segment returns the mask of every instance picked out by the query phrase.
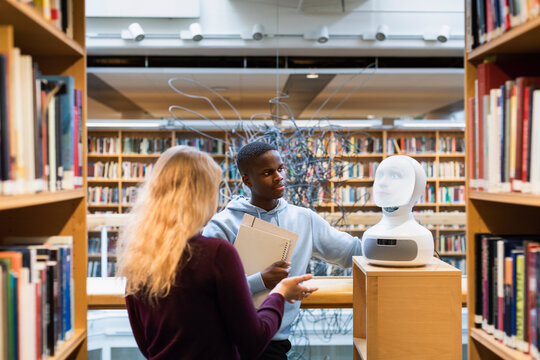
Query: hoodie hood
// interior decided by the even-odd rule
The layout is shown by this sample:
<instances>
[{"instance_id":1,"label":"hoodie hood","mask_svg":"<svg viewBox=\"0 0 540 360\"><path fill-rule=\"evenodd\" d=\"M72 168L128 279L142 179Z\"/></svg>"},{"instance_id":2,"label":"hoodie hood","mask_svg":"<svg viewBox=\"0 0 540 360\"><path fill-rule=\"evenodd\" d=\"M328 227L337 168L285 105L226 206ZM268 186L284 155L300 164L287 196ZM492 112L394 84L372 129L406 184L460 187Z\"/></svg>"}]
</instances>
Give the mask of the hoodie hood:
<instances>
[{"instance_id":1,"label":"hoodie hood","mask_svg":"<svg viewBox=\"0 0 540 360\"><path fill-rule=\"evenodd\" d=\"M243 213L247 213L262 219L262 218L275 217L277 218L278 214L282 212L287 208L288 204L283 198L278 199L278 205L273 209L267 211L254 205L250 203L248 199L242 196L237 196L230 201L226 207L229 210L235 211L239 211Z\"/></svg>"}]
</instances>

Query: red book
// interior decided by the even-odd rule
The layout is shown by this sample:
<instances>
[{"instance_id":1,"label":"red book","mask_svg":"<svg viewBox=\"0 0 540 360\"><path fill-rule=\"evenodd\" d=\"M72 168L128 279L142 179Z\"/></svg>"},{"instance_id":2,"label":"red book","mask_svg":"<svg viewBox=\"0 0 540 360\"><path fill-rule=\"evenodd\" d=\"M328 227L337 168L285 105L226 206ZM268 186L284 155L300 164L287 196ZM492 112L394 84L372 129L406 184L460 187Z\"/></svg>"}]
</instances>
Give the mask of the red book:
<instances>
[{"instance_id":1,"label":"red book","mask_svg":"<svg viewBox=\"0 0 540 360\"><path fill-rule=\"evenodd\" d=\"M530 99L530 87L526 87L524 90L523 113L523 126L522 137L523 141L522 152L521 176L522 182L528 182L529 178L529 160L530 154L529 154L530 130L530 116L531 112Z\"/></svg>"},{"instance_id":2,"label":"red book","mask_svg":"<svg viewBox=\"0 0 540 360\"><path fill-rule=\"evenodd\" d=\"M529 103L528 94L525 97L525 91L528 86L540 86L540 77L519 77L516 79L517 95L517 117L516 140L516 178L520 178L524 181L522 174L524 165L523 156L525 156L525 151L529 152L528 145L528 133L529 109L525 110L525 102ZM527 142L525 142L525 132L527 132ZM525 112L527 112L527 119L525 119ZM527 130L525 128L525 122L527 122Z\"/></svg>"},{"instance_id":3,"label":"red book","mask_svg":"<svg viewBox=\"0 0 540 360\"><path fill-rule=\"evenodd\" d=\"M466 129L467 135L467 147L466 154L469 154L468 158L467 169L468 174L467 175L469 179L475 179L474 174L475 164L478 160L474 158L475 151L474 150L475 146L474 135L477 130L474 128L475 106L475 97L468 98L468 103L467 114L468 112Z\"/></svg>"}]
</instances>

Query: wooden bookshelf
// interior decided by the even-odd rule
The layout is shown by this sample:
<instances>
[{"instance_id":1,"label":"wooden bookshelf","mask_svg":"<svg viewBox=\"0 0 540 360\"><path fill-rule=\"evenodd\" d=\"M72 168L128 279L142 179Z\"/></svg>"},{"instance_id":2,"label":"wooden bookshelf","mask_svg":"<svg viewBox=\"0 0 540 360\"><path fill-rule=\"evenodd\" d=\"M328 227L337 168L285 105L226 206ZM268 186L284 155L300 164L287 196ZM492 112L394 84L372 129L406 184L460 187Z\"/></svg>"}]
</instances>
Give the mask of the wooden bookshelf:
<instances>
[{"instance_id":1,"label":"wooden bookshelf","mask_svg":"<svg viewBox=\"0 0 540 360\"><path fill-rule=\"evenodd\" d=\"M467 226L466 235L468 240L467 253L467 269L475 269L476 256L481 249L475 249L474 235L478 233L505 234L540 234L540 224L537 220L540 216L540 196L518 193L493 193L475 190L470 190L469 183L473 175L467 173ZM475 96L475 81L477 77L477 66L492 56L498 56L506 60L522 60L528 58L535 59L540 51L540 17L536 17L507 31L498 37L476 48L469 52L465 52L465 114L469 117L470 112L468 99ZM468 360L494 359L515 360L533 360L532 356L504 345L481 329L475 328L475 314L476 284L481 280L477 278L473 270L468 273L468 323L469 333ZM473 150L469 148L469 141L473 135L472 129L466 128L467 163L474 161ZM514 69L517 74L519 76L519 69ZM472 16L474 21L474 14L466 14Z\"/></svg>"},{"instance_id":2,"label":"wooden bookshelf","mask_svg":"<svg viewBox=\"0 0 540 360\"><path fill-rule=\"evenodd\" d=\"M540 43L538 40L540 37L540 17L530 20L511 29L507 32L491 41L476 48L467 54L468 61L475 63L479 63L487 57L491 55L507 54L511 54L515 55L536 53L540 52Z\"/></svg>"},{"instance_id":3,"label":"wooden bookshelf","mask_svg":"<svg viewBox=\"0 0 540 360\"><path fill-rule=\"evenodd\" d=\"M83 147L82 152L84 185L82 189L19 195L0 196L0 245L3 244L3 238L9 236L42 236L67 235L73 238L72 260L73 268L74 296L73 300L74 308L73 336L61 344L53 357L48 360L73 359L87 359L87 310L86 287L87 268L86 185L86 128L86 94L85 1L72 1L73 31L73 38L69 37L53 24L46 20L32 7L24 2L12 0L1 0L0 5L0 25L9 25L13 30L14 39L5 43L6 37L1 35L0 52L5 52L13 40L13 46L20 48L23 55L32 55L32 61L38 64L39 71L45 75L71 75L75 81L75 88L82 90L82 130Z\"/></svg>"}]
</instances>

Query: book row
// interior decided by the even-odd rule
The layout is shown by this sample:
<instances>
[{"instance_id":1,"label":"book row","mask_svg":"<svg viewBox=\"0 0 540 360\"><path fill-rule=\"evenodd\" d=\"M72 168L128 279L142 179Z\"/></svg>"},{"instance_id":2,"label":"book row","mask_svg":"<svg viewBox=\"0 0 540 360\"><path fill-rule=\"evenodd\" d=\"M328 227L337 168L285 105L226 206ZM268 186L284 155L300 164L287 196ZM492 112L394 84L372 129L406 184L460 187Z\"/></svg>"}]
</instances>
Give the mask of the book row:
<instances>
[{"instance_id":1,"label":"book row","mask_svg":"<svg viewBox=\"0 0 540 360\"><path fill-rule=\"evenodd\" d=\"M475 295L475 327L480 328L492 335L498 341L509 347L531 355L535 359L539 358L538 347L540 343L540 325L538 317L540 310L540 294L539 290L540 274L540 238L536 236L510 235L498 236L490 234L475 234Z\"/></svg>"},{"instance_id":2,"label":"book row","mask_svg":"<svg viewBox=\"0 0 540 360\"><path fill-rule=\"evenodd\" d=\"M74 78L70 76L46 76L41 74L36 64L29 55L22 55L18 48L14 48L9 54L0 54L0 193L7 195L78 188L82 186L82 92L75 88Z\"/></svg>"},{"instance_id":3,"label":"book row","mask_svg":"<svg viewBox=\"0 0 540 360\"><path fill-rule=\"evenodd\" d=\"M118 187L89 186L87 193L87 200L89 205L114 204L118 204L119 200L119 192Z\"/></svg>"},{"instance_id":4,"label":"book row","mask_svg":"<svg viewBox=\"0 0 540 360\"><path fill-rule=\"evenodd\" d=\"M73 0L27 0L22 2L30 6L34 9L46 20L51 23L65 33L68 37L73 38Z\"/></svg>"},{"instance_id":5,"label":"book row","mask_svg":"<svg viewBox=\"0 0 540 360\"><path fill-rule=\"evenodd\" d=\"M420 137L389 137L386 144L387 146L387 154L415 154L432 153L436 153L436 141L435 137L430 137L422 136Z\"/></svg>"},{"instance_id":6,"label":"book row","mask_svg":"<svg viewBox=\"0 0 540 360\"><path fill-rule=\"evenodd\" d=\"M439 162L439 166L438 179L465 179L465 163L462 161L447 161L443 162ZM430 176L428 171L428 178Z\"/></svg>"},{"instance_id":7,"label":"book row","mask_svg":"<svg viewBox=\"0 0 540 360\"><path fill-rule=\"evenodd\" d=\"M330 154L341 155L367 154L372 153L382 154L383 148L383 142L381 138L368 136L364 137L340 137L332 136L329 141L328 148ZM317 147L309 147L315 154L320 147L320 145Z\"/></svg>"},{"instance_id":8,"label":"book row","mask_svg":"<svg viewBox=\"0 0 540 360\"><path fill-rule=\"evenodd\" d=\"M95 162L89 160L88 165L87 175L89 179L99 179L118 180L118 162L114 161L103 162L99 161ZM147 163L123 161L122 164L121 179L142 180L149 178L154 165L153 163Z\"/></svg>"},{"instance_id":9,"label":"book row","mask_svg":"<svg viewBox=\"0 0 540 360\"><path fill-rule=\"evenodd\" d=\"M107 262L107 269L106 273L102 273L102 262L98 260L89 260L88 263L88 277L114 277L116 273L117 265L116 261L110 261L111 259Z\"/></svg>"},{"instance_id":10,"label":"book row","mask_svg":"<svg viewBox=\"0 0 540 360\"><path fill-rule=\"evenodd\" d=\"M122 139L123 147L123 154L159 154L163 152L171 146L171 138L154 137L150 138L146 137L125 137Z\"/></svg>"},{"instance_id":11,"label":"book row","mask_svg":"<svg viewBox=\"0 0 540 360\"><path fill-rule=\"evenodd\" d=\"M206 138L175 138L175 145L185 145L195 147L202 151L214 154L219 154L221 155L225 154L226 149L225 142L221 140Z\"/></svg>"},{"instance_id":12,"label":"book row","mask_svg":"<svg viewBox=\"0 0 540 360\"><path fill-rule=\"evenodd\" d=\"M478 78L475 84L475 97L469 99L469 125L473 135L470 140L473 157L469 170L472 174L470 184L473 189L486 190L490 192L518 192L540 194L540 77L525 76L513 78L508 74L503 64L485 63L478 66ZM533 68L532 71L540 74L539 70ZM523 66L524 72L528 67Z\"/></svg>"},{"instance_id":13,"label":"book row","mask_svg":"<svg viewBox=\"0 0 540 360\"><path fill-rule=\"evenodd\" d=\"M470 50L476 47L492 40L500 36L507 31L538 16L540 9L540 0L493 0L489 1L479 0L467 0L466 4L467 24L467 48Z\"/></svg>"},{"instance_id":14,"label":"book row","mask_svg":"<svg viewBox=\"0 0 540 360\"><path fill-rule=\"evenodd\" d=\"M39 238L7 238L0 250L0 355L2 359L45 359L56 354L59 346L73 336L74 324L74 310L72 236L54 236Z\"/></svg>"},{"instance_id":15,"label":"book row","mask_svg":"<svg viewBox=\"0 0 540 360\"><path fill-rule=\"evenodd\" d=\"M440 252L446 252L446 253L450 252L465 253L466 251L466 237L464 231L463 233L451 234L440 234L436 242L436 249Z\"/></svg>"},{"instance_id":16,"label":"book row","mask_svg":"<svg viewBox=\"0 0 540 360\"><path fill-rule=\"evenodd\" d=\"M452 154L461 153L465 153L465 139L462 137L440 137L439 139L438 152L441 153Z\"/></svg>"},{"instance_id":17,"label":"book row","mask_svg":"<svg viewBox=\"0 0 540 360\"><path fill-rule=\"evenodd\" d=\"M465 204L465 185L459 185L457 186L447 186L439 187L438 192L438 202L445 204Z\"/></svg>"},{"instance_id":18,"label":"book row","mask_svg":"<svg viewBox=\"0 0 540 360\"><path fill-rule=\"evenodd\" d=\"M88 255L97 255L101 254L101 236L89 235L88 240ZM112 254L116 253L116 246L118 239L118 234L114 234L108 233L107 236L107 253Z\"/></svg>"},{"instance_id":19,"label":"book row","mask_svg":"<svg viewBox=\"0 0 540 360\"><path fill-rule=\"evenodd\" d=\"M426 203L433 204L436 202L435 193L435 186L432 184L427 184L425 190L424 194L422 194L418 202L419 203Z\"/></svg>"},{"instance_id":20,"label":"book row","mask_svg":"<svg viewBox=\"0 0 540 360\"><path fill-rule=\"evenodd\" d=\"M366 178L373 179L375 175L376 170L380 162L360 162L351 163L346 161L338 163L336 171L336 177L342 179L357 179Z\"/></svg>"}]
</instances>

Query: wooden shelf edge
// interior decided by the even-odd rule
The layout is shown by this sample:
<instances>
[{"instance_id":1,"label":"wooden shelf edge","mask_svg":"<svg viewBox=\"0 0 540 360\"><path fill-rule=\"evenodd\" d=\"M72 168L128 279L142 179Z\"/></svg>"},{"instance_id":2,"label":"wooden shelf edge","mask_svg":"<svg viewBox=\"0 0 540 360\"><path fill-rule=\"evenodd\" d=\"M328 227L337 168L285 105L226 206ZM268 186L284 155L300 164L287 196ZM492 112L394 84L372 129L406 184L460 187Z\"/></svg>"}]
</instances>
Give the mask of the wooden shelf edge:
<instances>
[{"instance_id":1,"label":"wooden shelf edge","mask_svg":"<svg viewBox=\"0 0 540 360\"><path fill-rule=\"evenodd\" d=\"M510 348L506 346L494 339L494 337L484 332L483 330L474 328L476 329L470 329L470 337L480 343L484 346L489 349L498 356L505 360L532 360L532 357L519 351Z\"/></svg>"},{"instance_id":2,"label":"wooden shelf edge","mask_svg":"<svg viewBox=\"0 0 540 360\"><path fill-rule=\"evenodd\" d=\"M362 360L367 360L367 339L363 338L356 338L356 337L353 339L355 348L359 355Z\"/></svg>"},{"instance_id":3,"label":"wooden shelf edge","mask_svg":"<svg viewBox=\"0 0 540 360\"><path fill-rule=\"evenodd\" d=\"M536 29L540 28L540 17L530 20L511 29L507 32L500 36L476 48L469 53L467 57L469 61L475 62L479 62L488 55L498 52L499 48L508 43L522 36L524 36Z\"/></svg>"},{"instance_id":4,"label":"wooden shelf edge","mask_svg":"<svg viewBox=\"0 0 540 360\"><path fill-rule=\"evenodd\" d=\"M536 206L536 207L540 206L540 196L538 195L527 194L517 193L493 193L481 191L471 190L469 193L469 199L474 200L478 200L511 204L518 205Z\"/></svg>"},{"instance_id":5,"label":"wooden shelf edge","mask_svg":"<svg viewBox=\"0 0 540 360\"><path fill-rule=\"evenodd\" d=\"M26 21L33 26L41 28L43 33L47 33L52 38L56 39L58 43L62 43L65 50L66 54L71 53L68 55L85 56L85 49L73 39L70 38L58 28L41 16L37 11L27 4L13 0L7 0L2 3L2 8L9 6L11 9L7 10L6 13L10 13L17 12L20 18L25 18Z\"/></svg>"},{"instance_id":6,"label":"wooden shelf edge","mask_svg":"<svg viewBox=\"0 0 540 360\"><path fill-rule=\"evenodd\" d=\"M57 202L84 198L85 194L85 189L76 189L74 190L65 190L54 192L46 192L31 194L0 196L0 210L6 210L45 204Z\"/></svg>"},{"instance_id":7,"label":"wooden shelf edge","mask_svg":"<svg viewBox=\"0 0 540 360\"><path fill-rule=\"evenodd\" d=\"M48 360L62 360L70 358L74 350L86 339L87 333L87 329L75 329L73 337L69 340L61 345L55 356L49 357ZM86 349L83 350L86 352Z\"/></svg>"}]
</instances>

